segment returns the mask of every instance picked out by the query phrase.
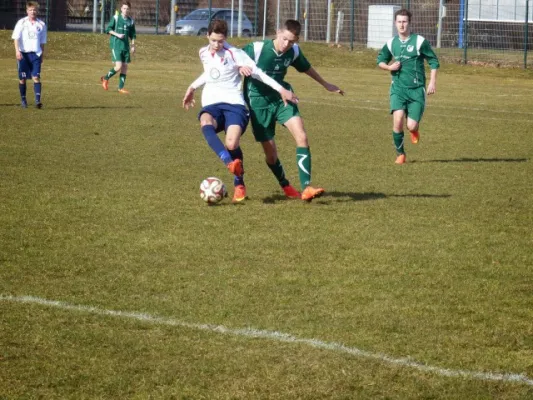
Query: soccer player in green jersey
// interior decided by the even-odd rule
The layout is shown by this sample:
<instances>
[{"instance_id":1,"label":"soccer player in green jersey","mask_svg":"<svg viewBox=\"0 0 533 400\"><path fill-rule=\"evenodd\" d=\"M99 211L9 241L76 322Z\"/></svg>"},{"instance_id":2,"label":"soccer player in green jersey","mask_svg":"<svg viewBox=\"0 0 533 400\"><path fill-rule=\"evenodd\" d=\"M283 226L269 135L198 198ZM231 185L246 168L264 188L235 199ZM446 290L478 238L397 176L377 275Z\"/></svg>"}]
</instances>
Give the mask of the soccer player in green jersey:
<instances>
[{"instance_id":1,"label":"soccer player in green jersey","mask_svg":"<svg viewBox=\"0 0 533 400\"><path fill-rule=\"evenodd\" d=\"M261 143L266 157L266 162L288 198L299 198L308 201L323 194L324 189L311 187L311 156L307 136L297 104L291 103L285 105L278 92L252 77L246 76L244 83L245 98L249 107L252 126L255 140ZM297 43L301 29L300 23L295 20L287 20L277 33L276 38L247 44L243 49L256 63L258 67L288 90L292 90L291 85L283 80L290 65L298 71L304 73L322 85L326 90L344 95L343 91L336 86L325 81L306 59ZM276 145L274 139L276 122L282 124L289 130L296 142L296 158L302 192L301 194L291 186L285 175L283 167L278 157Z\"/></svg>"},{"instance_id":2,"label":"soccer player in green jersey","mask_svg":"<svg viewBox=\"0 0 533 400\"><path fill-rule=\"evenodd\" d=\"M427 91L428 96L436 92L436 80L439 61L430 44L424 37L410 32L411 12L405 8L395 12L395 25L399 34L388 40L379 53L377 63L380 68L391 72L392 82L390 89L390 112L393 116L393 139L397 154L396 164L404 164L406 160L404 145L404 135L403 128L405 119L407 128L410 132L411 140L414 144L419 143L419 125L425 108L426 94L425 84L426 80L424 65L424 60L427 60L431 70Z\"/></svg>"},{"instance_id":3,"label":"soccer player in green jersey","mask_svg":"<svg viewBox=\"0 0 533 400\"><path fill-rule=\"evenodd\" d=\"M108 25L106 31L110 36L110 45L112 56L112 60L115 65L106 75L101 77L101 82L104 89L108 90L109 79L119 72L120 72L118 91L123 94L130 94L124 87L128 69L128 65L131 60L130 52L132 55L135 51L136 31L134 21L129 15L131 5L129 1L125 0L121 4L121 13L113 16ZM129 39L131 39L131 52L130 49Z\"/></svg>"}]
</instances>

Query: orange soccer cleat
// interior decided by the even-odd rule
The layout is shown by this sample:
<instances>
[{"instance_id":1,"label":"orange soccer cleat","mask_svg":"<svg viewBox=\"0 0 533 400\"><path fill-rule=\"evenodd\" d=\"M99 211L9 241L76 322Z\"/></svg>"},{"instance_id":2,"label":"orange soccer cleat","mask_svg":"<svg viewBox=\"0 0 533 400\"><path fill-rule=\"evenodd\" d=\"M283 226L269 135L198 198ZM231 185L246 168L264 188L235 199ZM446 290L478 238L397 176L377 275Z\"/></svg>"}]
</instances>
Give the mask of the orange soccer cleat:
<instances>
[{"instance_id":1,"label":"orange soccer cleat","mask_svg":"<svg viewBox=\"0 0 533 400\"><path fill-rule=\"evenodd\" d=\"M300 192L299 192L293 187L290 184L283 187L282 188L287 198L292 199L300 198L301 196Z\"/></svg>"},{"instance_id":2,"label":"orange soccer cleat","mask_svg":"<svg viewBox=\"0 0 533 400\"><path fill-rule=\"evenodd\" d=\"M231 162L227 164L227 167L230 172L234 175L239 177L244 175L244 171L242 161L243 160L237 159L236 159Z\"/></svg>"},{"instance_id":3,"label":"orange soccer cleat","mask_svg":"<svg viewBox=\"0 0 533 400\"><path fill-rule=\"evenodd\" d=\"M324 189L322 188L315 188L311 186L307 186L304 190L301 195L301 199L305 201L310 201L315 198L320 196L324 193Z\"/></svg>"},{"instance_id":4,"label":"orange soccer cleat","mask_svg":"<svg viewBox=\"0 0 533 400\"><path fill-rule=\"evenodd\" d=\"M106 80L103 76L100 78L102 86L104 90L108 90L108 84L109 82L110 81Z\"/></svg>"},{"instance_id":5,"label":"orange soccer cleat","mask_svg":"<svg viewBox=\"0 0 533 400\"><path fill-rule=\"evenodd\" d=\"M395 165L396 164L400 165L405 163L406 161L406 156L405 154L402 154L398 155L395 161Z\"/></svg>"},{"instance_id":6,"label":"orange soccer cleat","mask_svg":"<svg viewBox=\"0 0 533 400\"><path fill-rule=\"evenodd\" d=\"M130 93L129 91L123 88L121 89L120 89L117 91L121 94L129 95Z\"/></svg>"},{"instance_id":7,"label":"orange soccer cleat","mask_svg":"<svg viewBox=\"0 0 533 400\"><path fill-rule=\"evenodd\" d=\"M411 138L411 142L414 144L418 144L420 137L420 135L418 131L411 131L410 134Z\"/></svg>"},{"instance_id":8,"label":"orange soccer cleat","mask_svg":"<svg viewBox=\"0 0 533 400\"><path fill-rule=\"evenodd\" d=\"M232 201L234 203L238 203L243 201L247 198L246 191L246 187L243 185L237 185L235 188L235 189Z\"/></svg>"}]
</instances>

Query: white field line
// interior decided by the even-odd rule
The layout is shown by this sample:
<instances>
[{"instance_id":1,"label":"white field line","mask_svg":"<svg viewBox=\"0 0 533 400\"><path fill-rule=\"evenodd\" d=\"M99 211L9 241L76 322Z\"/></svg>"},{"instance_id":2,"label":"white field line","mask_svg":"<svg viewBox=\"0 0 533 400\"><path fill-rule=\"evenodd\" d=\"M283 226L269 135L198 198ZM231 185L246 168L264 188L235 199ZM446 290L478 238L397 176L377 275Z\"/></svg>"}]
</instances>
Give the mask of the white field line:
<instances>
[{"instance_id":1,"label":"white field line","mask_svg":"<svg viewBox=\"0 0 533 400\"><path fill-rule=\"evenodd\" d=\"M533 386L533 380L524 374L487 372L448 369L429 365L413 360L408 357L402 358L397 358L384 354L371 352L333 342L325 342L317 339L301 338L281 332L262 330L252 328L234 329L219 325L200 324L184 322L174 319L155 316L149 314L123 311L102 309L90 306L69 304L61 301L54 301L32 296L22 296L0 295L0 301L7 301L21 303L38 304L44 306L53 307L65 310L84 312L98 315L132 319L151 324L170 326L176 326L191 329L219 333L234 336L249 338L257 338L280 342L302 344L315 348L347 354L357 357L370 359L384 363L415 369L422 372L448 377L456 377L486 381L493 381L517 383Z\"/></svg>"}]
</instances>

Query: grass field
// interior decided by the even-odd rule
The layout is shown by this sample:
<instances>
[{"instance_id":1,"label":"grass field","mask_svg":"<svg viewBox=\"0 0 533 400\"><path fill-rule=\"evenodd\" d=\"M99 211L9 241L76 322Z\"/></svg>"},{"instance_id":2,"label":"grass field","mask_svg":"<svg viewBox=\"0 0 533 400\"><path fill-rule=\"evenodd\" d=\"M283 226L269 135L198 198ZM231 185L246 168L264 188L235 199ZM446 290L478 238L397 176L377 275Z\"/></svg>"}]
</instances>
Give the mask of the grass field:
<instances>
[{"instance_id":1,"label":"grass field","mask_svg":"<svg viewBox=\"0 0 533 400\"><path fill-rule=\"evenodd\" d=\"M288 75L299 97L313 152L313 182L327 189L325 196L310 203L285 200L249 131L242 138L249 198L243 205L205 206L197 193L201 179L214 175L231 184L230 176L202 139L194 113L179 108L185 89L201 70L196 53L203 39L142 36L127 79L128 97L102 90L98 80L110 66L106 36L50 33L49 54L43 66L43 109L20 109L11 31L0 34L0 399L37 398L56 399L533 399L533 107L531 71L451 65L444 63L422 124L420 145L407 144L408 164L395 166L387 99L389 78L375 67L375 53L304 44L303 51L322 75L347 91L345 98L328 93L308 78L295 72ZM289 179L297 186L294 142L281 127L276 140Z\"/></svg>"}]
</instances>

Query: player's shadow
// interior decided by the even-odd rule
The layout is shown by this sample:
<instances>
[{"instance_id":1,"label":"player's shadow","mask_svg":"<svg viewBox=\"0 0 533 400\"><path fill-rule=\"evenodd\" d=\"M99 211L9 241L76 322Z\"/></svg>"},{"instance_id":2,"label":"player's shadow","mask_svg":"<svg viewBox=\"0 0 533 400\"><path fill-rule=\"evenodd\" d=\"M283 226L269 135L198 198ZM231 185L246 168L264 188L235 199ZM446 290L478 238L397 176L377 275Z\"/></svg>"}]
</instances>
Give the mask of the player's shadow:
<instances>
[{"instance_id":1,"label":"player's shadow","mask_svg":"<svg viewBox=\"0 0 533 400\"><path fill-rule=\"evenodd\" d=\"M351 192L329 191L319 198L313 200L312 202L315 203L327 205L333 201L337 202L354 201L367 201L383 199L394 197L419 198L448 198L452 196L448 194L423 194L418 193L412 194L387 194L379 192L365 192L359 193L355 192ZM263 199L263 204L274 204L283 201L288 201L284 195L275 195L274 196L270 196Z\"/></svg>"},{"instance_id":2,"label":"player's shadow","mask_svg":"<svg viewBox=\"0 0 533 400\"><path fill-rule=\"evenodd\" d=\"M423 160L414 160L409 163L483 163L481 162L492 163L502 162L511 163L526 162L530 160L527 158L474 158L462 157L464 158L450 159L445 159Z\"/></svg>"},{"instance_id":3,"label":"player's shadow","mask_svg":"<svg viewBox=\"0 0 533 400\"><path fill-rule=\"evenodd\" d=\"M107 106L103 105L95 106L60 106L62 107L46 106L45 104L44 108L47 109L59 110L63 110L88 109L86 110L93 109L139 109L139 106L123 105L113 105ZM20 103L6 103L4 104L0 104L0 107L4 107L6 108L10 107L17 108L21 108ZM30 103L27 108L34 108Z\"/></svg>"}]
</instances>

